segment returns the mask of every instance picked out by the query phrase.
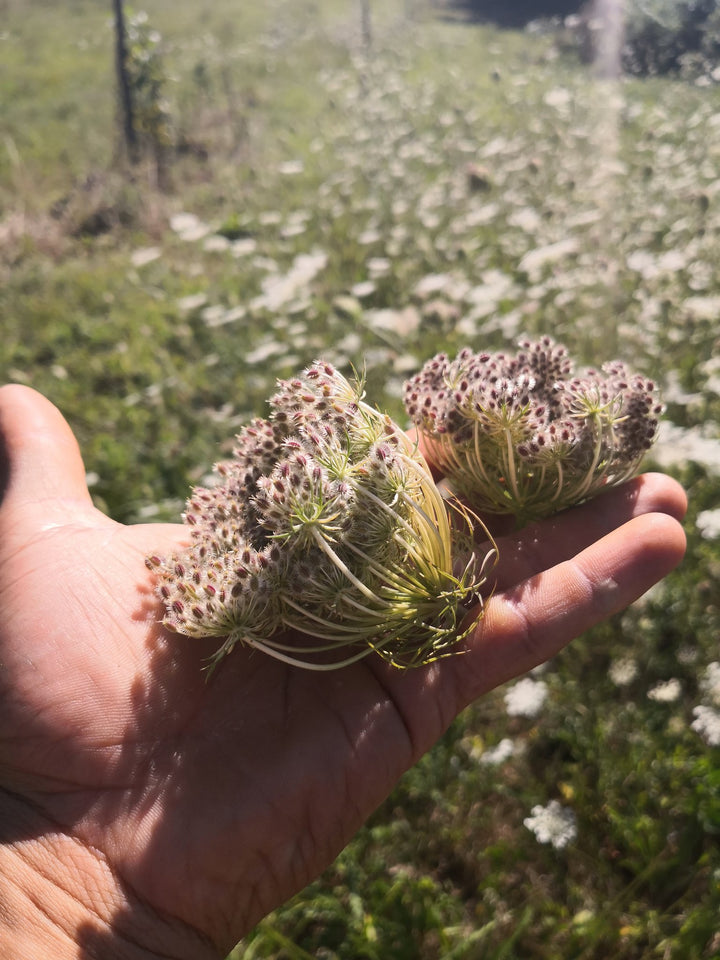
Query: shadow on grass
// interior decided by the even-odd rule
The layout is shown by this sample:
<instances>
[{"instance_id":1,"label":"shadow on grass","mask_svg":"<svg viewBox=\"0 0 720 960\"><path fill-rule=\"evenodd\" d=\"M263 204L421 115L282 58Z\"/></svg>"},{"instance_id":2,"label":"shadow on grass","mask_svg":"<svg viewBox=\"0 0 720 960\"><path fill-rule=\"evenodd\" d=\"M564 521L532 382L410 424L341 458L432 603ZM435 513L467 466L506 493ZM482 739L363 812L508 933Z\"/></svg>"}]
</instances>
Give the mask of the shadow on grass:
<instances>
[{"instance_id":1,"label":"shadow on grass","mask_svg":"<svg viewBox=\"0 0 720 960\"><path fill-rule=\"evenodd\" d=\"M517 0L509 3L505 0L436 0L435 7L439 16L453 19L494 24L502 28L511 29L521 28L534 20L559 17L563 18L578 11L584 4L578 0Z\"/></svg>"}]
</instances>

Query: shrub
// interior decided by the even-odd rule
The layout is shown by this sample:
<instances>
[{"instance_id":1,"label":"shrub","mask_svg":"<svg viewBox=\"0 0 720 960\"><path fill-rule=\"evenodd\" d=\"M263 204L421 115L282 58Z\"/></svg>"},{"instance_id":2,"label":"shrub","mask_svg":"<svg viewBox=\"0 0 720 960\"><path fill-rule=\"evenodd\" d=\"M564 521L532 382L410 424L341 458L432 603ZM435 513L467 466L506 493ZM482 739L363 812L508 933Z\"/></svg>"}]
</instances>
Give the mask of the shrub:
<instances>
[{"instance_id":1,"label":"shrub","mask_svg":"<svg viewBox=\"0 0 720 960\"><path fill-rule=\"evenodd\" d=\"M624 41L622 53L622 65L625 72L638 76L659 75L678 73L693 77L710 71L715 64L720 44L720 11L717 0L628 0L625 10ZM603 14L598 4L589 2L578 17L567 18L563 35L578 51L582 59L588 61L594 58L603 32L611 28L608 22L609 14Z\"/></svg>"},{"instance_id":2,"label":"shrub","mask_svg":"<svg viewBox=\"0 0 720 960\"><path fill-rule=\"evenodd\" d=\"M680 71L687 56L702 52L707 21L717 8L716 0L642 0L630 0L627 7L624 64L626 71L639 75L662 74Z\"/></svg>"}]
</instances>

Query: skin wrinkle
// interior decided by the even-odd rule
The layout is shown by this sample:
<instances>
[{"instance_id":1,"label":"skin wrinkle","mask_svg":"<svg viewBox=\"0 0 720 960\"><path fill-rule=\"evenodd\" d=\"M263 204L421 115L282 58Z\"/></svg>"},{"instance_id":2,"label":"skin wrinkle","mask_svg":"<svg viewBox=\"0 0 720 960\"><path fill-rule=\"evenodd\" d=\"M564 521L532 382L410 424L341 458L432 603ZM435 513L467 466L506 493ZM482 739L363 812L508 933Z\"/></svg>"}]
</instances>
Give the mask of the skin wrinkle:
<instances>
[{"instance_id":1,"label":"skin wrinkle","mask_svg":"<svg viewBox=\"0 0 720 960\"><path fill-rule=\"evenodd\" d=\"M347 743L351 757L355 757L358 752L358 748L366 735L366 731L361 731L358 737L354 736L345 718L342 705L338 706L333 702L328 704L327 708L342 732L344 741Z\"/></svg>"},{"instance_id":2,"label":"skin wrinkle","mask_svg":"<svg viewBox=\"0 0 720 960\"><path fill-rule=\"evenodd\" d=\"M60 895L77 904L83 914L90 912L103 932L104 942L113 942L116 950L116 937L133 948L133 957L139 947L148 958L177 960L177 954L160 953L142 946L135 939L128 936L116 920L127 912L129 916L128 901L133 900L150 916L158 918L158 910L144 903L130 884L116 872L103 852L64 831L59 825L54 824L55 833L44 833L40 839L29 841L40 854L40 863L37 856L31 857L21 845L15 847L15 853L19 862L28 870L39 877ZM58 841L69 842L82 856L90 856L103 875L109 873L113 881L112 889L116 895L112 900L104 898L101 907L92 896L81 900L69 887L58 884L49 872L41 868L42 858L52 854L52 848ZM77 944L77 935L61 927L49 908L47 896L35 898L30 894L27 883L23 889L14 888L32 902L36 909L48 919L53 929L58 930L70 941ZM187 930L187 925L177 917L164 917L162 921L166 926L169 920ZM65 907L56 911L57 917L70 917ZM107 955L102 945L97 960L105 960ZM195 937L200 943L205 939L193 931ZM52 819L42 812L42 817L52 823ZM92 956L84 951L83 960ZM98 890L102 878L98 877ZM120 895L121 886L124 892Z\"/></svg>"},{"instance_id":3,"label":"skin wrinkle","mask_svg":"<svg viewBox=\"0 0 720 960\"><path fill-rule=\"evenodd\" d=\"M318 819L318 810L323 811L324 795L328 788L327 783L316 781L317 789L309 795L302 818L303 822L296 831L298 865L295 869L299 879L299 886L305 886L317 873L309 867L312 861L317 858L317 850L328 847L327 860L333 859L345 844L348 820L352 819L359 828L366 816L357 801L358 785L352 781L350 770L354 764L346 763L331 772L336 780L338 773L342 778L342 784L336 788L345 799L338 806L333 829L329 829L326 812ZM376 702L365 716L365 723L357 732L349 726L343 712L343 703L336 692L335 696L329 697L325 707L337 723L350 756L357 757L366 749L366 744L371 742L374 730L378 725L383 726L395 715L396 709L393 703L387 699ZM292 673L301 683L304 678L300 674ZM348 810L353 810L354 816L349 819ZM388 710L393 711L388 719ZM370 677L374 684L376 678ZM324 721L323 726L330 726Z\"/></svg>"},{"instance_id":4,"label":"skin wrinkle","mask_svg":"<svg viewBox=\"0 0 720 960\"><path fill-rule=\"evenodd\" d=\"M82 536L90 530L98 529L96 521L90 518L86 505L76 504L72 507L67 506L67 514L56 516L53 509L53 521L38 526L35 522L29 525L22 512L27 511L33 518L37 511L41 514L42 508L38 508L35 501L24 504L18 511L18 517L8 530L4 530L4 547L8 544L12 544L13 554L12 558L16 560L40 542L45 546L50 542L50 538L59 537L66 543L68 537L75 535ZM23 531L22 537L16 537L13 526ZM48 500L54 507L57 501ZM33 531L28 535L27 530Z\"/></svg>"},{"instance_id":5,"label":"skin wrinkle","mask_svg":"<svg viewBox=\"0 0 720 960\"><path fill-rule=\"evenodd\" d=\"M235 927L235 921L231 921L228 930L240 927L248 932L264 917L273 909L271 905L273 900L272 895L262 894L256 878L258 874L248 870L247 876L244 878L245 884L242 888L242 896L238 902L245 900L246 904L245 910L239 915L243 922ZM270 870L266 863L267 857L263 859L262 869L260 875L266 875ZM225 952L232 948L232 943ZM226 935L229 941L231 936Z\"/></svg>"},{"instance_id":6,"label":"skin wrinkle","mask_svg":"<svg viewBox=\"0 0 720 960\"><path fill-rule=\"evenodd\" d=\"M42 790L35 788L35 792L38 797L49 795L55 800L61 795L65 798L73 797L78 799L86 795L90 796L94 794L96 787L74 781L68 781L58 776L51 776L45 773L42 780ZM139 763L135 762L132 769L128 768L124 777L116 782L106 780L103 790L107 794L121 794L125 792L132 792L132 785L131 780L137 773ZM31 786L35 777L34 764L25 770L16 765L13 779L17 787L19 783L18 773L24 773L28 778L28 782ZM124 748L125 744L115 743L111 745L117 753ZM145 740L136 742L145 745ZM72 734L67 738L72 740ZM153 771L149 770L149 776Z\"/></svg>"},{"instance_id":7,"label":"skin wrinkle","mask_svg":"<svg viewBox=\"0 0 720 960\"><path fill-rule=\"evenodd\" d=\"M525 584L521 584L517 590L506 593L506 601L515 616L521 623L521 648L536 665L546 659L544 655L542 637L555 622L561 625L563 634L567 631L565 623L569 614L579 605L586 605L592 600L595 604L598 598L592 581L578 560L572 559L557 565L553 573L563 575L568 587L552 606L548 603L547 594L543 587L543 582L548 575L544 573L538 574ZM542 612L530 620L525 613L525 608L532 606L539 611L538 599L543 601ZM536 626L540 618L543 626L538 630ZM613 606L609 606L602 612L610 612Z\"/></svg>"},{"instance_id":8,"label":"skin wrinkle","mask_svg":"<svg viewBox=\"0 0 720 960\"><path fill-rule=\"evenodd\" d=\"M313 784L317 790L309 793L304 808L298 816L297 828L293 835L295 839L294 850L289 857L289 867L298 878L298 887L304 886L313 875L309 865L313 858L313 853L325 843L317 833L315 826L317 819L317 811L323 809L323 799L328 785L317 781ZM290 718L293 712L290 702L294 690L299 684L298 699L302 709L302 702L307 678L301 673L288 671L284 679L283 701L284 705L283 712L286 729L292 729L293 724ZM343 714L342 705L338 706L335 698L329 697L323 707L335 720L343 742L347 747L352 758L357 755L359 742L355 737ZM352 793L348 786L347 775L343 775L343 788L347 800L351 799ZM327 830L327 823L321 815L321 827L326 836L332 836L336 833ZM286 818L287 814L279 810L278 815ZM323 720L323 725L329 727L328 721ZM334 778L337 771L331 770ZM342 829L337 833L342 837ZM306 852L305 847L311 852Z\"/></svg>"},{"instance_id":9,"label":"skin wrinkle","mask_svg":"<svg viewBox=\"0 0 720 960\"><path fill-rule=\"evenodd\" d=\"M67 887L59 885L47 871L43 871L39 863L33 862L24 852L23 848L19 847L15 849L18 857L25 865L29 869L64 896L71 900L84 910L91 910L96 919L103 925L109 927L109 923L100 912L100 907L95 903L94 898L87 898L83 901ZM39 842L44 852L50 852L46 849L51 845L51 836L45 835ZM83 845L83 852L88 853L97 860L102 859L90 848ZM108 912L117 910L117 903L104 903L103 905ZM77 839L67 834L63 834L63 837L68 839L74 844L80 844ZM49 913L45 914L50 917Z\"/></svg>"},{"instance_id":10,"label":"skin wrinkle","mask_svg":"<svg viewBox=\"0 0 720 960\"><path fill-rule=\"evenodd\" d=\"M529 618L525 611L525 600L521 597L526 585L522 584L513 591L508 591L503 598L497 598L494 603L502 608L501 617L513 620L512 628L508 631L506 627L504 632L509 632L520 648L525 651L529 660L535 662L539 654L533 641L533 632ZM489 604L484 617L480 622L480 629L482 633L493 633L489 619L491 615L491 608ZM494 604L492 610L496 609Z\"/></svg>"},{"instance_id":11,"label":"skin wrinkle","mask_svg":"<svg viewBox=\"0 0 720 960\"><path fill-rule=\"evenodd\" d=\"M92 616L92 611L97 610L100 601L92 593L82 594L70 588L64 600L70 601L69 606L74 606L86 612L91 620L96 620L98 625L97 634L101 635L107 621L107 617ZM44 575L43 563L36 564L26 568L17 562L22 555L25 549L31 549L33 544L32 539L18 550L12 558L12 567L21 569L17 579L20 579ZM87 678L94 686L95 682L89 673L85 673ZM108 598L112 600L112 592L108 589ZM76 533L82 536L85 530L80 530ZM118 607L118 616L121 611Z\"/></svg>"},{"instance_id":12,"label":"skin wrinkle","mask_svg":"<svg viewBox=\"0 0 720 960\"><path fill-rule=\"evenodd\" d=\"M247 903L243 913L244 929L248 930L272 910L276 896L275 891L287 889L292 886L296 889L301 889L313 879L313 872L309 869L306 859L297 851L298 841L306 827L296 822L292 833L294 840L291 850L287 845L279 857L276 850L268 846L264 849L248 850L244 851L244 858L247 862L242 881L248 885L242 887L242 899ZM268 806L272 808L271 816L287 823L287 811L269 800ZM217 879L221 885L227 886L227 877L223 875ZM235 928L237 918L233 916L227 930ZM234 946L234 942L227 942L225 953ZM303 865L302 871L298 864L302 859Z\"/></svg>"},{"instance_id":13,"label":"skin wrinkle","mask_svg":"<svg viewBox=\"0 0 720 960\"><path fill-rule=\"evenodd\" d=\"M406 715L392 689L383 678L383 674L387 668L382 662L368 661L367 665L384 699L394 710L400 722L401 729L404 733L409 752L409 758L403 768L407 769L418 755L419 745L417 744L412 724Z\"/></svg>"},{"instance_id":14,"label":"skin wrinkle","mask_svg":"<svg viewBox=\"0 0 720 960\"><path fill-rule=\"evenodd\" d=\"M455 671L443 671L442 683L438 675L438 671L444 668L439 664L433 664L428 668L433 682L433 686L437 688L437 692L431 701L437 711L439 736L447 730L456 716L460 700ZM459 651L462 659L463 654Z\"/></svg>"},{"instance_id":15,"label":"skin wrinkle","mask_svg":"<svg viewBox=\"0 0 720 960\"><path fill-rule=\"evenodd\" d=\"M30 784L35 780L34 788L39 791L54 794L58 788L66 795L95 789L91 774L87 783L75 777L69 779L60 773L53 774L49 772L44 772L40 781L36 779L36 770L42 763L42 757L33 752L24 768L15 763L15 771L23 773L30 778ZM121 758L125 750L125 744L118 742L95 742L90 737L87 748L104 764L109 756ZM71 729L64 735L56 735L52 741L44 745L45 752L51 756L63 744L72 744L77 737L77 731ZM124 778L117 782L114 777L106 779L105 788L110 791L126 789L127 784ZM26 736L24 746L27 747L33 740ZM41 746L44 738L40 737L38 741ZM128 771L128 775L132 775L132 771ZM95 762L91 769L95 769Z\"/></svg>"},{"instance_id":16,"label":"skin wrinkle","mask_svg":"<svg viewBox=\"0 0 720 960\"><path fill-rule=\"evenodd\" d=\"M530 536L530 532L535 525L531 525L523 534L522 539L517 535L503 539L502 546L499 550L498 562L494 569L495 574L494 583L494 590L502 590L509 586L525 579L537 571L541 555L542 545L537 536Z\"/></svg>"},{"instance_id":17,"label":"skin wrinkle","mask_svg":"<svg viewBox=\"0 0 720 960\"><path fill-rule=\"evenodd\" d=\"M365 818L356 800L357 786L352 781L350 771L353 765L348 763L338 771L342 776L342 786L339 788L344 798L343 802L338 807L336 829L327 833L331 836L343 836L344 832L343 821L347 819L347 809L352 809L355 814L353 818L354 822L361 824ZM357 757L361 752L370 733L367 729L363 730L358 738L354 738L341 709L334 707L330 707L331 712L339 724L349 748L352 757ZM386 709L379 707L371 709L370 715L384 714ZM308 812L307 820L312 823L313 819ZM323 822L323 830L327 824Z\"/></svg>"},{"instance_id":18,"label":"skin wrinkle","mask_svg":"<svg viewBox=\"0 0 720 960\"><path fill-rule=\"evenodd\" d=\"M126 901L131 900L134 904L138 904L146 915L151 918L151 924L154 925L152 918L159 917L165 927L175 925L183 931L189 931L196 942L206 946L210 945L209 939L177 915L159 909L144 899L133 885L127 881L126 877L112 866L108 857L97 849L98 859L102 861L115 879L116 884L126 891L123 895L123 910L132 913L125 906ZM148 950L149 955L160 958L166 957L170 960L178 960L174 954L157 953L153 946L151 953L147 947L141 947L144 951ZM131 939L119 931L116 924L109 924L113 933L121 933L126 941L137 946L141 946L135 939ZM84 849L92 851L96 849L85 844ZM122 916L122 911L116 911L116 916ZM195 954L188 955L194 960ZM105 956L101 955L100 960L105 960Z\"/></svg>"},{"instance_id":19,"label":"skin wrinkle","mask_svg":"<svg viewBox=\"0 0 720 960\"><path fill-rule=\"evenodd\" d=\"M50 914L43 899L32 895L31 888L26 884L22 890L16 887L16 892L24 899L33 906L37 913L47 921L55 936L58 932L65 942L76 946L77 942L74 935L67 930L60 926Z\"/></svg>"},{"instance_id":20,"label":"skin wrinkle","mask_svg":"<svg viewBox=\"0 0 720 960\"><path fill-rule=\"evenodd\" d=\"M290 832L294 842L284 849L278 860L286 865L281 871L274 869L256 886L269 889L286 887L291 877L295 877L294 886L301 889L316 876L319 871L312 864L318 860L318 851L324 851L323 859L329 862L339 853L347 840L348 800L355 811L355 822L359 826L367 815L351 799L357 794L357 785L353 785L344 772L342 788L346 801L338 807L336 829L328 829L327 815L324 811L324 796L327 790L335 796L336 787L313 778L314 787L296 820L295 825ZM352 733L343 719L341 728L344 741L353 753L358 749ZM389 708L395 713L395 705L388 698L373 709L373 715L384 716ZM266 911L266 903L272 898L264 896L258 888L257 901L263 903L263 909L258 916ZM287 822L288 812L277 807L275 816ZM341 716L331 702L323 706L336 716ZM304 675L294 674L302 686L305 682ZM269 799L263 803L263 808L272 805ZM259 875L258 871L249 871L255 878ZM262 862L267 860L259 855Z\"/></svg>"},{"instance_id":21,"label":"skin wrinkle","mask_svg":"<svg viewBox=\"0 0 720 960\"><path fill-rule=\"evenodd\" d=\"M25 538L22 543L14 545L9 555L2 558L3 564L19 571L14 579L9 579L3 585L4 590L10 593L23 580L27 577L42 571L42 562L36 567L25 568L20 562L26 553L32 553L38 543L45 541L47 534L39 529L35 534ZM4 536L3 548L12 541L12 537Z\"/></svg>"},{"instance_id":22,"label":"skin wrinkle","mask_svg":"<svg viewBox=\"0 0 720 960\"><path fill-rule=\"evenodd\" d=\"M551 617L545 619L546 624L555 620L565 620L577 604L588 604L592 600L593 604L597 610L597 601L600 595L599 588L594 585L592 580L580 562L574 558L558 565L558 569L568 573L566 580L568 588L559 603L553 609L546 605L545 610L552 609ZM607 607L609 613L612 607Z\"/></svg>"}]
</instances>

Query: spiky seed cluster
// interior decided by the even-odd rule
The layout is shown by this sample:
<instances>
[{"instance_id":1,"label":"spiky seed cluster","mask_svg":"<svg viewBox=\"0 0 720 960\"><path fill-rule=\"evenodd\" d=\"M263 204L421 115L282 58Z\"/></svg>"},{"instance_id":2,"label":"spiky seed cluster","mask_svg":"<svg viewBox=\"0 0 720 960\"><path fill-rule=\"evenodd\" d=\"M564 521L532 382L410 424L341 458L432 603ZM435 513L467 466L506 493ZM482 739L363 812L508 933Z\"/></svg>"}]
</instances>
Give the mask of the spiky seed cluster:
<instances>
[{"instance_id":1,"label":"spiky seed cluster","mask_svg":"<svg viewBox=\"0 0 720 960\"><path fill-rule=\"evenodd\" d=\"M423 434L440 468L446 473L453 488L481 512L515 515L520 523L542 517L594 496L603 488L621 482L632 476L655 439L661 407L652 381L630 372L618 361L576 374L566 348L545 337L535 342L521 341L518 354L460 352L454 360L442 353L432 359L405 386L405 406L410 417Z\"/></svg>"},{"instance_id":2,"label":"spiky seed cluster","mask_svg":"<svg viewBox=\"0 0 720 960\"><path fill-rule=\"evenodd\" d=\"M456 644L466 605L477 599L484 564L471 561L460 575L454 573L447 508L420 453L392 420L363 402L360 385L350 383L328 363L316 362L297 378L281 382L270 402L270 419L255 419L240 432L231 460L216 465L217 486L193 490L183 517L191 532L191 546L171 557L148 557L148 565L157 573L158 593L165 605L164 624L171 630L194 637L223 637L215 662L243 642L289 662L324 670L354 661L374 650L395 666L414 666L442 656Z\"/></svg>"}]
</instances>

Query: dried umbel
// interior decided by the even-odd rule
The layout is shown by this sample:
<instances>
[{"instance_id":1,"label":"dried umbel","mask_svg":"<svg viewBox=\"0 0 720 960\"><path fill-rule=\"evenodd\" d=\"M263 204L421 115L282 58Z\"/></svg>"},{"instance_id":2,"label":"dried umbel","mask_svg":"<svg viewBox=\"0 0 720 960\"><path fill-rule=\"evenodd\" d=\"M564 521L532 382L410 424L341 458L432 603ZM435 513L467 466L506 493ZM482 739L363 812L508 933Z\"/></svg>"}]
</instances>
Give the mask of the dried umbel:
<instances>
[{"instance_id":1,"label":"dried umbel","mask_svg":"<svg viewBox=\"0 0 720 960\"><path fill-rule=\"evenodd\" d=\"M434 484L429 469L417 448L391 419L363 402L360 385L350 383L329 364L318 361L297 378L282 382L270 402L271 418L254 420L240 432L232 460L215 465L219 483L209 489L195 488L183 516L191 535L190 547L170 557L150 557L147 564L157 573L157 590L165 605L165 627L190 637L222 637L214 664L240 643L262 650L284 661L315 669L330 669L350 663L374 651L398 668L427 663L453 650L462 632L461 624L470 603L478 602L484 567L493 550L479 562L473 554L461 571L454 570L449 509Z\"/></svg>"},{"instance_id":2,"label":"dried umbel","mask_svg":"<svg viewBox=\"0 0 720 960\"><path fill-rule=\"evenodd\" d=\"M640 461L654 441L662 408L656 397L653 381L631 373L618 361L576 374L566 348L545 337L536 342L522 341L517 355L476 353L464 348L453 361L441 353L405 384L405 407L454 490L480 512L514 515L520 524L548 515L596 495L602 488L623 482L637 471Z\"/></svg>"}]
</instances>

